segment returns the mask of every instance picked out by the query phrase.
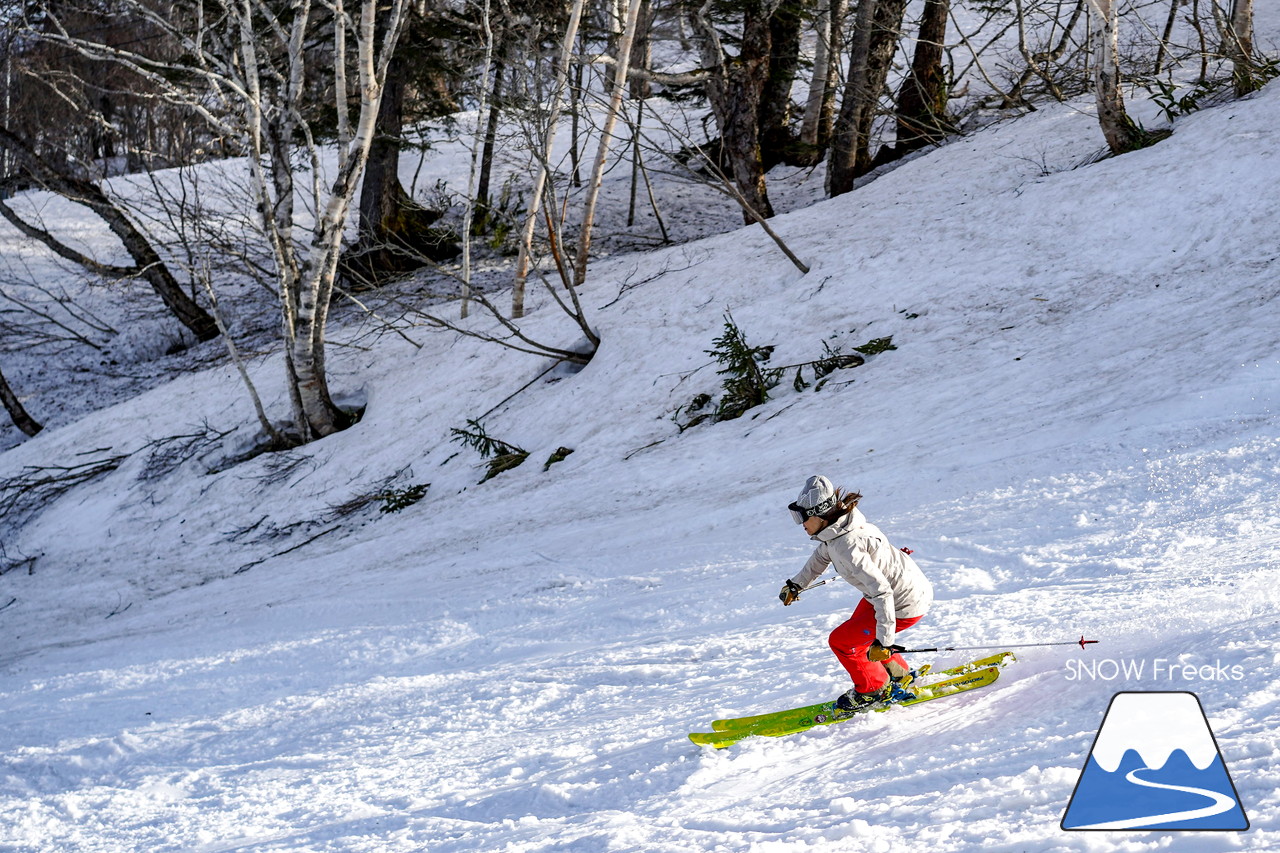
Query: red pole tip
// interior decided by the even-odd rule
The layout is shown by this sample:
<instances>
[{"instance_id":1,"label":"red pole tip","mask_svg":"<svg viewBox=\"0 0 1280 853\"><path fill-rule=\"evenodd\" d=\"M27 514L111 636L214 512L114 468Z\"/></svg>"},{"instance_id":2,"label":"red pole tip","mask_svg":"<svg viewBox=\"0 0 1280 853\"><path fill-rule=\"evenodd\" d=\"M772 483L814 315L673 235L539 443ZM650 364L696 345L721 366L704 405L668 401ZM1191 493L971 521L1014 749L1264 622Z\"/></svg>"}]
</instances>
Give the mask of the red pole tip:
<instances>
[{"instance_id":1,"label":"red pole tip","mask_svg":"<svg viewBox=\"0 0 1280 853\"><path fill-rule=\"evenodd\" d=\"M1100 641L1094 640L1086 640L1083 635L1082 635L1079 641L1079 644L1083 650L1085 645L1090 644L1095 644Z\"/></svg>"}]
</instances>

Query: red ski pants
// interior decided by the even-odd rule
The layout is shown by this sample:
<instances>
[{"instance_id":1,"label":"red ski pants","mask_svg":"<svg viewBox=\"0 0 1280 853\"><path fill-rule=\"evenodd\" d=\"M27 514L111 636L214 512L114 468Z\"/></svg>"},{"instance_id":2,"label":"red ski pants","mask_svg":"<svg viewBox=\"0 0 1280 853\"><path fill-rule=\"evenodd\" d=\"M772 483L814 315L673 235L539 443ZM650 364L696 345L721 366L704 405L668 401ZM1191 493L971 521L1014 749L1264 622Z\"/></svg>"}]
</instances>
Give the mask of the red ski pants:
<instances>
[{"instance_id":1,"label":"red ski pants","mask_svg":"<svg viewBox=\"0 0 1280 853\"><path fill-rule=\"evenodd\" d=\"M885 665L892 662L901 666L904 672L909 669L905 660L897 653L884 662L869 661L866 654L876 637L877 623L874 607L864 598L855 609L851 617L832 631L829 638L830 647L839 661L849 674L857 691L863 693L875 691L883 687L890 677ZM922 616L896 620L896 631L901 632L917 623Z\"/></svg>"}]
</instances>

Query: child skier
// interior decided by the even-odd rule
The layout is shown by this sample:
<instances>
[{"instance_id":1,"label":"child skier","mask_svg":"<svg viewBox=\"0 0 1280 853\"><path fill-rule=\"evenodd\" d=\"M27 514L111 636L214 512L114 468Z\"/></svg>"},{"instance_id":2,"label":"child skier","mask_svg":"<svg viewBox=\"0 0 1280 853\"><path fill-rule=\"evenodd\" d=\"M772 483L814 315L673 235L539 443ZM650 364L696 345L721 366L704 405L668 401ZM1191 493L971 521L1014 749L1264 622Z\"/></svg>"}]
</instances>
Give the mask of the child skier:
<instances>
[{"instance_id":1,"label":"child skier","mask_svg":"<svg viewBox=\"0 0 1280 853\"><path fill-rule=\"evenodd\" d=\"M910 670L895 646L896 636L923 618L934 598L931 584L908 554L890 545L882 531L868 522L857 506L862 495L835 489L825 476L809 477L797 501L788 506L793 518L819 545L798 574L786 581L778 597L787 606L830 565L864 596L849 619L832 631L829 638L830 647L851 678L854 686L836 700L841 710L852 710L892 697L894 683L900 683Z\"/></svg>"}]
</instances>

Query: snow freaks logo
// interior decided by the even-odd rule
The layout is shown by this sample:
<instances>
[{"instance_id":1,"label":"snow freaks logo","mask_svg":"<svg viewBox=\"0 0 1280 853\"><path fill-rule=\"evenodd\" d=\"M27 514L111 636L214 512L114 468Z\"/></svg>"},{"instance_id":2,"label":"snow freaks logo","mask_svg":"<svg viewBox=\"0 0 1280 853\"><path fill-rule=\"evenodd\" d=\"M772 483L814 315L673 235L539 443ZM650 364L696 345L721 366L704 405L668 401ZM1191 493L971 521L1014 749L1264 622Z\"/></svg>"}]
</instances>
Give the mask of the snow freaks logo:
<instances>
[{"instance_id":1,"label":"snow freaks logo","mask_svg":"<svg viewBox=\"0 0 1280 853\"><path fill-rule=\"evenodd\" d=\"M1198 665L1159 658L1149 660L1107 658L1087 661L1080 659L1066 661L1067 681L1113 681L1117 680L1170 682L1199 680L1214 681L1239 681L1244 679L1245 673L1242 665L1236 664L1229 666L1223 665L1219 659L1211 664Z\"/></svg>"},{"instance_id":2,"label":"snow freaks logo","mask_svg":"<svg viewBox=\"0 0 1280 853\"><path fill-rule=\"evenodd\" d=\"M1062 830L1247 830L1249 823L1196 693L1184 692L1123 692L1115 694L1107 711L1061 823Z\"/></svg>"}]
</instances>

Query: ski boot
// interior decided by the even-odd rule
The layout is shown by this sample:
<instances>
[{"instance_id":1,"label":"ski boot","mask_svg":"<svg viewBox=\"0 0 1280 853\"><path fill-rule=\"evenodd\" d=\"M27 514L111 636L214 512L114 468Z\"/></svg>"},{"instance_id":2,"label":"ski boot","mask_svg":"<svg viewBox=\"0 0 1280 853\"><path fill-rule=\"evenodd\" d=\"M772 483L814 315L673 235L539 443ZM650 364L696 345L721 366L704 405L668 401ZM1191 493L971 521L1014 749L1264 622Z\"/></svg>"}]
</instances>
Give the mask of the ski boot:
<instances>
[{"instance_id":1,"label":"ski boot","mask_svg":"<svg viewBox=\"0 0 1280 853\"><path fill-rule=\"evenodd\" d=\"M835 704L837 711L848 714L862 710L890 699L892 682L879 689L865 693L858 692L856 688L852 688L837 698Z\"/></svg>"}]
</instances>

